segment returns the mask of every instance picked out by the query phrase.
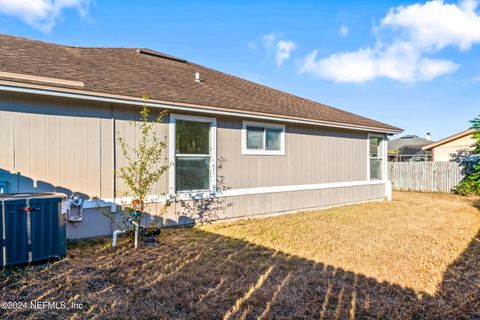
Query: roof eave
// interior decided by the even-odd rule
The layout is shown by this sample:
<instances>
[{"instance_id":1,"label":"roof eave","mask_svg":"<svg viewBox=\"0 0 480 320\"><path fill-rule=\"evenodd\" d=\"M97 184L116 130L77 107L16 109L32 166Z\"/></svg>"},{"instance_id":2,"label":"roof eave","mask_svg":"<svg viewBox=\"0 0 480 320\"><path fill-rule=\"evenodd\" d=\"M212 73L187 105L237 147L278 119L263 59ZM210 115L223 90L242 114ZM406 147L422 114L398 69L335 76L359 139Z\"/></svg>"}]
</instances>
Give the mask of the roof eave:
<instances>
[{"instance_id":1,"label":"roof eave","mask_svg":"<svg viewBox=\"0 0 480 320\"><path fill-rule=\"evenodd\" d=\"M461 132L447 137L438 141L422 147L423 150L428 150L444 144L459 138L461 138L470 134L474 132L476 130L471 128Z\"/></svg>"},{"instance_id":2,"label":"roof eave","mask_svg":"<svg viewBox=\"0 0 480 320\"><path fill-rule=\"evenodd\" d=\"M229 109L175 102L150 99L146 104L151 107L202 113L221 114L226 115L237 116L276 121L298 123L346 129L389 134L395 134L403 132L403 129L397 128L388 128L364 126L352 124L316 120L271 114L250 112L240 112ZM74 89L19 82L0 80L0 91L5 91L36 94L51 96L88 100L137 105L143 105L143 99L135 97L118 95L113 94Z\"/></svg>"}]
</instances>

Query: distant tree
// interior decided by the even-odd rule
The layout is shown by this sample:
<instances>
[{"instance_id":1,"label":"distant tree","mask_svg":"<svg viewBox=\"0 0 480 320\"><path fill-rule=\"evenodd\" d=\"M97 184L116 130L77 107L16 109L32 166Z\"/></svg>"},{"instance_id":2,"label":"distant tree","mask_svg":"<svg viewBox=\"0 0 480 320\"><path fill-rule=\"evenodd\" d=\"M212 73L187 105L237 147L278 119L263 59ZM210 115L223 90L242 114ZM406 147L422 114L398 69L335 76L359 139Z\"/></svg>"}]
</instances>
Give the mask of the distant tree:
<instances>
[{"instance_id":1,"label":"distant tree","mask_svg":"<svg viewBox=\"0 0 480 320\"><path fill-rule=\"evenodd\" d=\"M457 155L455 160L462 166L462 172L465 176L458 186L453 189L453 192L462 195L480 195L480 115L474 119L470 121L472 124L472 128L475 129L473 136L474 143L472 146L472 150L468 152L463 151Z\"/></svg>"},{"instance_id":2,"label":"distant tree","mask_svg":"<svg viewBox=\"0 0 480 320\"><path fill-rule=\"evenodd\" d=\"M400 152L398 148L396 148L390 151L391 153L391 154L395 157L391 160L395 162L400 160L399 159Z\"/></svg>"},{"instance_id":3,"label":"distant tree","mask_svg":"<svg viewBox=\"0 0 480 320\"><path fill-rule=\"evenodd\" d=\"M475 142L473 146L473 148L474 148L472 152L477 155L480 155L480 114L478 117L471 121L472 125L472 129L473 127L475 130L473 134L473 138Z\"/></svg>"}]
</instances>

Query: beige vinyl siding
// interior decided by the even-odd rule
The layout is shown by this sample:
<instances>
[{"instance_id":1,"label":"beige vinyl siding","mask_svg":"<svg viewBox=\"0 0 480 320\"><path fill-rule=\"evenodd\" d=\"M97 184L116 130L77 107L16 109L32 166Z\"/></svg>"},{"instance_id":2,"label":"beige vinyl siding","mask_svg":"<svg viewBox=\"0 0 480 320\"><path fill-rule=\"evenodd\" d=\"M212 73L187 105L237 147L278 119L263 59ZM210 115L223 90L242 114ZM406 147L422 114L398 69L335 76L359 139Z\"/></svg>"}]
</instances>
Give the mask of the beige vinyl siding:
<instances>
[{"instance_id":1,"label":"beige vinyl siding","mask_svg":"<svg viewBox=\"0 0 480 320\"><path fill-rule=\"evenodd\" d=\"M213 206L218 211L208 214L208 218L214 217L216 219L230 219L241 218L251 216L259 216L277 213L282 213L302 211L325 208L333 206L378 200L382 200L385 195L385 187L382 183L377 185L369 185L345 187L326 189L258 194L228 197L222 198L218 200L220 203ZM176 213L169 218L178 220L182 215L182 204L173 202L171 210Z\"/></svg>"},{"instance_id":2,"label":"beige vinyl siding","mask_svg":"<svg viewBox=\"0 0 480 320\"><path fill-rule=\"evenodd\" d=\"M367 134L351 131L345 131L288 124L286 128L286 156L272 155L241 155L241 138L242 120L237 118L218 118L217 145L217 158L224 159L222 168L219 169L218 174L225 177L227 186L234 189L260 187L309 184L367 180Z\"/></svg>"},{"instance_id":3,"label":"beige vinyl siding","mask_svg":"<svg viewBox=\"0 0 480 320\"><path fill-rule=\"evenodd\" d=\"M0 93L0 117L2 132L2 150L0 158L0 180L8 179L9 184L8 189L12 192L45 191L56 191L70 194L74 192L90 197L113 197L113 160L112 125L110 105L99 103L87 103L76 100L49 99L48 97Z\"/></svg>"},{"instance_id":4,"label":"beige vinyl siding","mask_svg":"<svg viewBox=\"0 0 480 320\"><path fill-rule=\"evenodd\" d=\"M101 104L100 131L100 192L102 196L112 198L114 195L114 176L113 172L115 163L114 160L114 154L115 150L114 145L115 136L114 131L115 127L114 126L112 106L109 104Z\"/></svg>"},{"instance_id":5,"label":"beige vinyl siding","mask_svg":"<svg viewBox=\"0 0 480 320\"><path fill-rule=\"evenodd\" d=\"M457 154L458 151L463 150L471 150L474 143L473 134L470 134L463 136L440 145L433 148L434 161L452 161L452 154Z\"/></svg>"},{"instance_id":6,"label":"beige vinyl siding","mask_svg":"<svg viewBox=\"0 0 480 320\"><path fill-rule=\"evenodd\" d=\"M0 157L1 168L12 173L20 172L19 190L26 191L55 189L59 191L80 193L89 196L112 197L114 186L114 162L118 169L125 164L120 148L114 145L114 140L120 136L125 138L128 143L134 145L140 136L130 122L138 118L139 107L34 96L1 93L0 116L3 132L0 139L4 147ZM242 119L230 117L217 117L217 158L221 160L216 175L224 178L226 188L233 189L367 180L367 134L362 132L288 124L286 128L286 155L241 155L241 139ZM155 186L153 193L158 194L166 192L168 186L167 175ZM156 128L159 138L168 136L168 117ZM126 190L122 180L117 178L115 182L117 196L123 196ZM12 181L9 190L16 191L16 181ZM154 110L152 116L156 116L159 110Z\"/></svg>"},{"instance_id":7,"label":"beige vinyl siding","mask_svg":"<svg viewBox=\"0 0 480 320\"><path fill-rule=\"evenodd\" d=\"M15 156L13 151L15 143L15 116L13 104L11 97L4 94L0 103L1 104L0 111L0 145L2 149L2 152L0 152L0 179L6 180L5 179L9 178L7 170L14 168L15 162Z\"/></svg>"},{"instance_id":8,"label":"beige vinyl siding","mask_svg":"<svg viewBox=\"0 0 480 320\"><path fill-rule=\"evenodd\" d=\"M140 133L131 122L139 119L139 115L140 107L136 107L121 105L113 105L115 124L115 141L121 136L130 146L136 146L137 141L140 139ZM159 139L167 138L168 134L168 116L162 120L162 123L156 126L155 130ZM152 190L152 193L157 194L161 194L167 192L167 183L168 175L167 172ZM127 164L126 163L121 149L117 142L115 149L116 154L115 159L117 169ZM128 195L128 190L123 180L116 176L116 188L117 196ZM152 118L158 117L160 110L153 110L152 108L151 113ZM168 150L165 150L164 158L168 158ZM158 166L162 165L160 162Z\"/></svg>"},{"instance_id":9,"label":"beige vinyl siding","mask_svg":"<svg viewBox=\"0 0 480 320\"><path fill-rule=\"evenodd\" d=\"M114 169L124 165L125 160L115 140L121 135L130 144L135 144L140 136L130 122L138 118L139 107L116 104L0 92L0 146L0 181L8 180L10 192L49 191L76 193L88 197L112 198L115 190L117 197L123 196L126 189L122 179L114 179ZM241 139L242 119L231 117L217 117L217 157L222 165L217 172L217 178L224 177L224 188L233 189L327 183L367 180L367 133L345 130L290 124L286 124L286 155L242 155ZM271 193L223 197L224 208L218 218L231 218L301 210L384 198L385 185L367 185L330 189ZM70 237L79 238L96 234L109 234L112 230L103 226L110 225L104 221L96 226L93 217L99 215L93 214L77 226L69 226ZM165 218L168 224L191 222L182 212L180 204L175 202L168 210L168 214ZM156 185L152 193L161 194L168 191L168 174ZM159 138L167 137L169 122L168 116L156 129ZM162 204L149 204L150 213L158 214ZM152 110L155 117L160 110Z\"/></svg>"},{"instance_id":10,"label":"beige vinyl siding","mask_svg":"<svg viewBox=\"0 0 480 320\"><path fill-rule=\"evenodd\" d=\"M114 182L114 163L118 168L125 164L120 148L113 143L120 136L124 137L128 143L134 145L139 137L130 121L138 119L139 107L135 107L106 103L15 94L2 93L0 95L0 123L2 130L0 141L2 148L0 155L0 181L8 180L10 192L45 191L56 191L68 194L76 193L89 197L113 198L115 186L117 196L123 196L126 190L122 180L117 178ZM168 133L168 119L164 119L164 123L156 129L160 137L166 137ZM154 188L153 193L162 193L166 191L167 175ZM158 115L158 110L152 110L152 116Z\"/></svg>"}]
</instances>

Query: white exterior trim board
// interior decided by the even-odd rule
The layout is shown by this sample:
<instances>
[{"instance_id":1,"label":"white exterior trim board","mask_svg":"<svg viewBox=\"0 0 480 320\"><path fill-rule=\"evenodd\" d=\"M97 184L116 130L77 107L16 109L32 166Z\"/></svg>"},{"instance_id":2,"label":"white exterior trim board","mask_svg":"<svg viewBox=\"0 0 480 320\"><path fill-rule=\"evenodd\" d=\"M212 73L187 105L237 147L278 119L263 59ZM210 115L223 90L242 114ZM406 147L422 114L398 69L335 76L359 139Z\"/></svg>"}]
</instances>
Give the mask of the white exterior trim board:
<instances>
[{"instance_id":1,"label":"white exterior trim board","mask_svg":"<svg viewBox=\"0 0 480 320\"><path fill-rule=\"evenodd\" d=\"M175 197L173 193L169 195L149 195L145 198L147 203L154 203L158 202L165 203L166 201L181 200L189 200L197 198L224 197L245 196L250 195L275 193L301 191L316 190L340 188L373 185L385 185L390 182L383 180L362 180L358 181L350 181L330 183L296 185L262 187L226 190L218 192L184 192L180 193ZM117 204L123 204L130 203L133 197L122 197L114 199ZM104 201L113 202L113 199L104 199Z\"/></svg>"},{"instance_id":2,"label":"white exterior trim board","mask_svg":"<svg viewBox=\"0 0 480 320\"><path fill-rule=\"evenodd\" d=\"M359 186L385 184L386 182L382 180L372 180L370 181L356 181L338 182L332 183L312 184L296 185L282 186L260 187L256 188L234 189L223 191L218 194L223 197L238 196L258 194L289 192L300 191L315 190L328 189Z\"/></svg>"}]
</instances>

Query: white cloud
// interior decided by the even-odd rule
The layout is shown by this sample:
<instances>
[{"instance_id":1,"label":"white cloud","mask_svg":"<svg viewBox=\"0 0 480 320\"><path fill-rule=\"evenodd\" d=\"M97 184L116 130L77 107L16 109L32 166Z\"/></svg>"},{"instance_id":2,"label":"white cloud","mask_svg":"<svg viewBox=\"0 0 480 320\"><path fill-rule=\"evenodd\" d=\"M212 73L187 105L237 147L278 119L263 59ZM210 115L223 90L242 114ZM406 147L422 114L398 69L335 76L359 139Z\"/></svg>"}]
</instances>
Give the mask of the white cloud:
<instances>
[{"instance_id":1,"label":"white cloud","mask_svg":"<svg viewBox=\"0 0 480 320\"><path fill-rule=\"evenodd\" d=\"M262 39L264 48L268 50L273 48L274 45L277 38L277 36L275 33L272 33L262 36Z\"/></svg>"},{"instance_id":2,"label":"white cloud","mask_svg":"<svg viewBox=\"0 0 480 320\"><path fill-rule=\"evenodd\" d=\"M63 10L68 9L73 9L77 11L81 17L86 16L86 12L90 4L90 0L0 0L0 14L3 14L17 17L31 26L44 32L50 32L55 25L57 20L61 17Z\"/></svg>"},{"instance_id":3,"label":"white cloud","mask_svg":"<svg viewBox=\"0 0 480 320\"><path fill-rule=\"evenodd\" d=\"M309 73L321 78L338 82L346 82L361 83L373 80L378 77L384 77L407 83L419 81L428 81L445 74L455 72L461 66L449 60L430 58L428 56L438 52L444 48L450 46L456 47L462 51L468 50L471 46L480 42L480 16L476 12L478 5L477 1L465 0L457 4L445 4L441 1L431 1L424 4L416 4L394 8L381 20L377 42L374 46L368 46L355 51L335 53L327 57L318 59L316 50L307 56L300 69L300 73ZM394 38L385 42L380 37L385 29L394 30Z\"/></svg>"},{"instance_id":4,"label":"white cloud","mask_svg":"<svg viewBox=\"0 0 480 320\"><path fill-rule=\"evenodd\" d=\"M441 59L435 59L423 58L419 61L418 68L418 79L425 81L431 80L441 75L449 73L454 72L461 66L450 61Z\"/></svg>"},{"instance_id":5,"label":"white cloud","mask_svg":"<svg viewBox=\"0 0 480 320\"><path fill-rule=\"evenodd\" d=\"M369 47L351 52L339 53L331 55L329 57L317 60L317 49L308 55L300 70L301 73L307 72L324 79L331 80L343 83L349 82L356 83L361 83L373 80L378 77L384 77L403 82L427 81L448 73L455 72L460 66L450 61L442 59L438 59L422 58L416 49L408 43L402 42L397 42L388 46L379 45L374 48Z\"/></svg>"},{"instance_id":6,"label":"white cloud","mask_svg":"<svg viewBox=\"0 0 480 320\"><path fill-rule=\"evenodd\" d=\"M342 25L339 29L339 34L345 37L349 34L349 29L346 25Z\"/></svg>"},{"instance_id":7,"label":"white cloud","mask_svg":"<svg viewBox=\"0 0 480 320\"><path fill-rule=\"evenodd\" d=\"M275 59L278 66L282 65L284 61L289 59L292 51L296 49L296 46L294 42L290 41L287 41L282 40L278 41L275 48L276 52L276 57Z\"/></svg>"},{"instance_id":8,"label":"white cloud","mask_svg":"<svg viewBox=\"0 0 480 320\"><path fill-rule=\"evenodd\" d=\"M277 66L281 67L284 61L290 59L292 51L293 51L297 48L296 44L292 41L280 39L279 35L275 33L271 33L261 37L262 41L263 47L268 53L274 55Z\"/></svg>"},{"instance_id":9,"label":"white cloud","mask_svg":"<svg viewBox=\"0 0 480 320\"><path fill-rule=\"evenodd\" d=\"M460 50L468 50L472 44L480 42L480 17L476 12L478 5L477 1L469 0L465 0L455 4L446 4L442 1L431 1L422 5L418 4L407 6L402 6L391 9L387 15L381 22L381 27L390 27L396 29L400 29L408 35L409 39L419 47L434 50L439 50L449 45L458 46Z\"/></svg>"}]
</instances>

